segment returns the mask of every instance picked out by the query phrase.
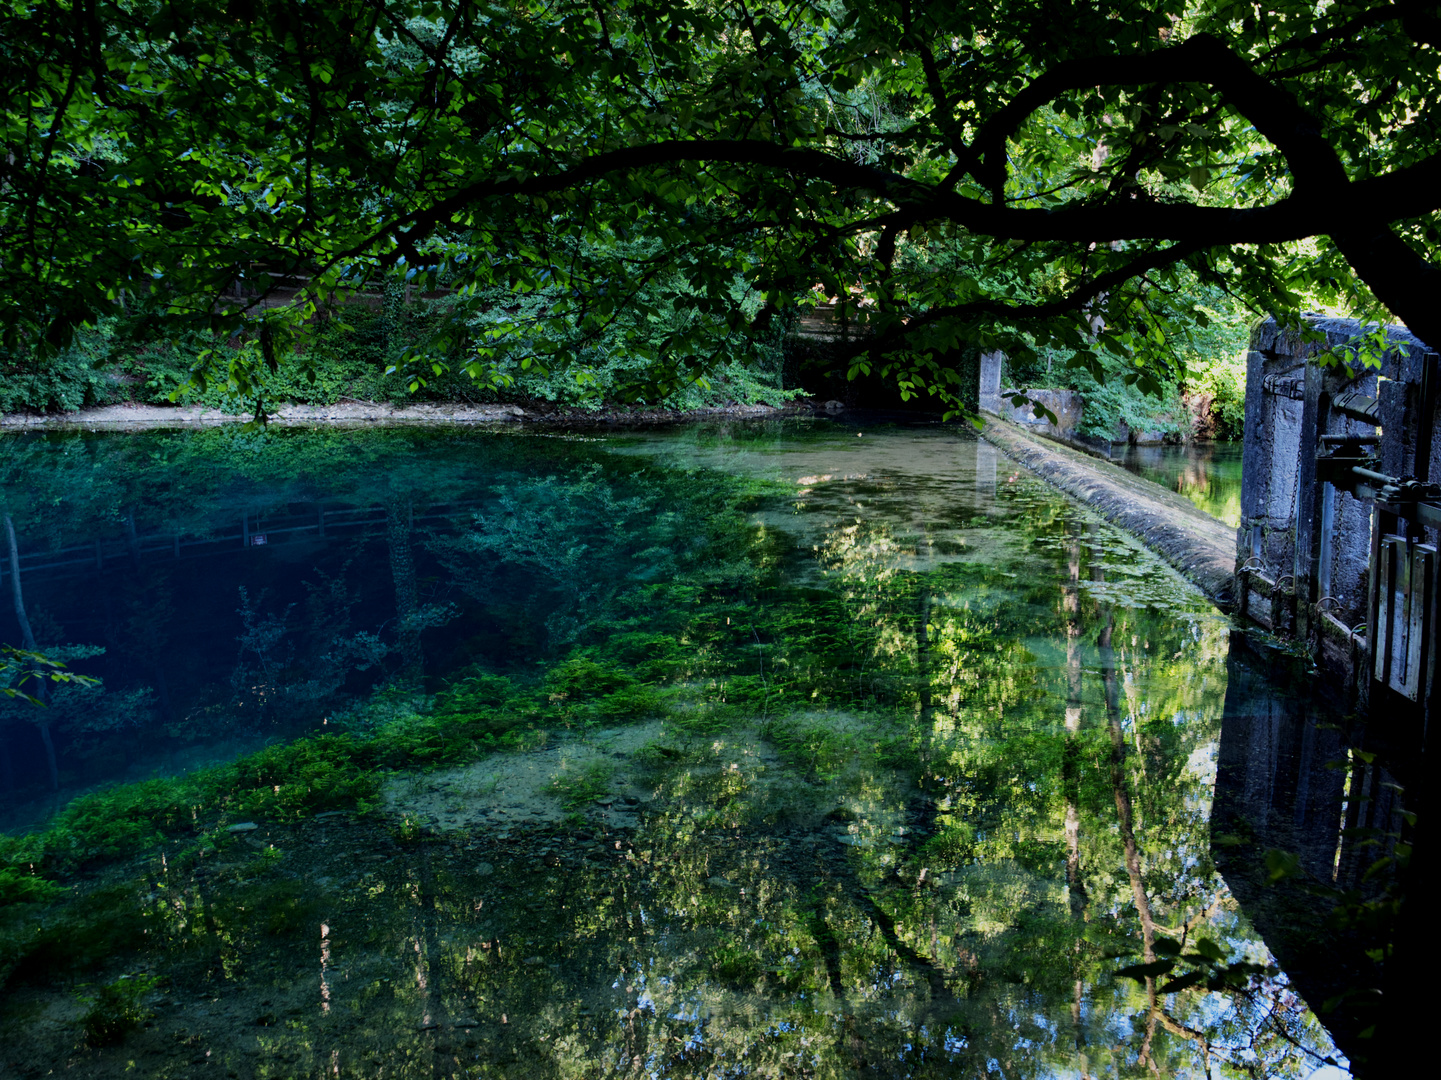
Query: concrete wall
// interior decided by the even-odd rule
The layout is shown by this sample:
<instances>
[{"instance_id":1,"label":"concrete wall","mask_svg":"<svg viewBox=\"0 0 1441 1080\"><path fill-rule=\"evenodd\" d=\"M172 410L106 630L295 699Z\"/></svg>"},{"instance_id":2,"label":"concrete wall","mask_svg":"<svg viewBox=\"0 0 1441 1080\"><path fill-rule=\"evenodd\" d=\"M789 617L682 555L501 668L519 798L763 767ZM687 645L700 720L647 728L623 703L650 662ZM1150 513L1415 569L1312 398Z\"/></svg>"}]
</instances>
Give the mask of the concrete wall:
<instances>
[{"instance_id":1,"label":"concrete wall","mask_svg":"<svg viewBox=\"0 0 1441 1080\"><path fill-rule=\"evenodd\" d=\"M1107 458L1112 457L1112 446L1129 443L1142 446L1163 444L1166 440L1159 432L1133 432L1122 422L1109 440L1084 434L1079 429L1084 417L1084 397L1077 391L1043 388L1003 388L1005 354L999 350L980 355L980 378L979 395L980 409L1022 426L1029 431ZM1057 417L1054 424L1045 416L1036 417L1032 404L1013 405L1010 398L1017 395L1022 395L1047 407ZM1192 417L1193 434L1197 429L1196 417Z\"/></svg>"},{"instance_id":2,"label":"concrete wall","mask_svg":"<svg viewBox=\"0 0 1441 1080\"><path fill-rule=\"evenodd\" d=\"M1053 437L1057 435L1072 436L1076 434L1083 417L1083 399L1079 392L1066 389L1004 389L994 411L1002 418L1021 425L1036 433ZM1039 403L1055 415L1057 421L1053 424L1046 415L1037 416L1031 403L1015 406L1010 397L1022 393L1032 402Z\"/></svg>"},{"instance_id":3,"label":"concrete wall","mask_svg":"<svg viewBox=\"0 0 1441 1080\"><path fill-rule=\"evenodd\" d=\"M1079 429L1084 417L1084 399L1080 392L1068 390L1027 388L1023 389L1003 389L998 396L997 407L989 411L1032 432L1109 459L1112 453L1112 441L1082 434ZM1055 417L1055 424L1046 415L1036 416L1033 402L1048 408ZM1016 395L1024 395L1029 401L1020 405L1013 404L1011 398Z\"/></svg>"}]
</instances>

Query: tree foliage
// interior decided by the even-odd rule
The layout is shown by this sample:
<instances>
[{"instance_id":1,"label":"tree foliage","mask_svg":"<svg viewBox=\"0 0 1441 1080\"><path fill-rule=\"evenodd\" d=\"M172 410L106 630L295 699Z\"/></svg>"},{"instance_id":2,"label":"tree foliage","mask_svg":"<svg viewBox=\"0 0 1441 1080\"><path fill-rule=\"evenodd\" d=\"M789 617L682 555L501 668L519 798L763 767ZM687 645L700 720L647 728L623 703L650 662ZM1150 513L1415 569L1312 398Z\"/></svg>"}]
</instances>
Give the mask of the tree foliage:
<instances>
[{"instance_id":1,"label":"tree foliage","mask_svg":"<svg viewBox=\"0 0 1441 1080\"><path fill-rule=\"evenodd\" d=\"M648 365L644 382L661 391L694 379L731 349L715 345L825 293L870 325L854 359L859 370L881 366L907 390L946 393L958 377L946 358L960 343L1065 349L1075 365L1102 373L1101 354L1126 357L1143 388L1181 362L1169 331L1198 315L1183 282L1199 277L1258 309L1293 315L1305 298L1387 308L1427 341L1441 340L1435 303L1441 163L1437 148L1439 10L1433 0L1243 3L963 3L725 0L719 2L534 0L239 0L14 0L0 15L0 120L8 153L0 168L4 346L17 351L60 348L78 326L123 307L137 332L248 334L256 349L203 356L191 374L201 384L222 372L244 389L253 371L286 359L297 327L352 289L390 276L460 297L450 321L412 355L418 377L455 367L484 378L516 348L540 364L565 363L582 342L619 324ZM544 309L472 330L495 290L550 293ZM659 279L685 282L661 304L644 286ZM304 287L280 307L266 302L283 279Z\"/></svg>"}]
</instances>

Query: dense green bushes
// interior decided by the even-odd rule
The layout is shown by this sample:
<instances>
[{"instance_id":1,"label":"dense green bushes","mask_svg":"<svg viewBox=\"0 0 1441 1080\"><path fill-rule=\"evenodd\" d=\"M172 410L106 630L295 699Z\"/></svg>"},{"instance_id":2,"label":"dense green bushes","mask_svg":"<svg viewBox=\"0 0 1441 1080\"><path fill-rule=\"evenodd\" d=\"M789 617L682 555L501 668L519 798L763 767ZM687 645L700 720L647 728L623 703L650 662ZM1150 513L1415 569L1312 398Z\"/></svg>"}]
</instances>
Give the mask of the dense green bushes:
<instances>
[{"instance_id":1,"label":"dense green bushes","mask_svg":"<svg viewBox=\"0 0 1441 1080\"><path fill-rule=\"evenodd\" d=\"M1077 390L1083 395L1085 405L1081 433L1108 440L1125 428L1179 437L1191 431L1191 419L1183 397L1191 395L1207 395L1213 437L1221 439L1240 439L1244 422L1245 368L1244 354L1250 331L1249 314L1226 295L1213 288L1195 283L1191 287L1201 299L1203 316L1176 327L1167 342L1172 364L1169 370L1153 368L1147 372L1153 383L1144 387L1137 367L1125 358L1102 353L1095 369L1076 363L1071 355L1058 350L1038 348L1025 355L1020 349L1005 375L1007 386Z\"/></svg>"},{"instance_id":2,"label":"dense green bushes","mask_svg":"<svg viewBox=\"0 0 1441 1080\"><path fill-rule=\"evenodd\" d=\"M83 407L104 404L124 397L110 352L113 323L106 323L98 329L80 336L72 347L53 359L41 359L33 355L0 349L0 413L30 411L51 413L74 411Z\"/></svg>"},{"instance_id":3,"label":"dense green bushes","mask_svg":"<svg viewBox=\"0 0 1441 1080\"><path fill-rule=\"evenodd\" d=\"M212 381L202 389L189 383L202 352L252 361L259 357L259 343L238 344L197 334L180 342L147 340L127 333L117 318L80 332L71 346L50 360L0 353L0 412L71 412L83 407L123 401L158 404L195 404L239 414L254 409L258 399L268 410L284 403L330 405L346 399L387 402L426 401L543 403L593 409L631 397L636 383L647 374L649 360L604 341L581 351L569 365L548 367L508 360L478 379L464 371L464 359L441 368L411 369L403 363L408 343L429 337L444 314L439 303L419 302L390 311L356 304L334 312L314 323L295 360L272 370L258 363L253 391L242 395L236 382ZM734 360L721 363L705 384L687 382L641 403L684 409L735 401L779 404L796 395L782 387L780 349L763 346L759 367Z\"/></svg>"},{"instance_id":4,"label":"dense green bushes","mask_svg":"<svg viewBox=\"0 0 1441 1080\"><path fill-rule=\"evenodd\" d=\"M1218 360L1208 366L1200 367L1188 381L1188 387L1192 392L1211 395L1210 413L1217 439L1240 440L1244 432L1246 366L1243 353Z\"/></svg>"}]
</instances>

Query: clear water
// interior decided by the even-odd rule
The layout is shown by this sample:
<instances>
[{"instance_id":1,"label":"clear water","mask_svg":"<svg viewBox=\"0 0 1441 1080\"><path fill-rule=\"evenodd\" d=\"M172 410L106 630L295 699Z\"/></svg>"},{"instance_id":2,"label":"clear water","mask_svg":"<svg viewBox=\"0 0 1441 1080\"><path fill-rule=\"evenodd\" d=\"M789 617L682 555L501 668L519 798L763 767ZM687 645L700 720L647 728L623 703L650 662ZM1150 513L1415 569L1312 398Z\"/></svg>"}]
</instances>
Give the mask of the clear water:
<instances>
[{"instance_id":1,"label":"clear water","mask_svg":"<svg viewBox=\"0 0 1441 1080\"><path fill-rule=\"evenodd\" d=\"M62 808L54 848L34 854L70 892L0 910L0 1062L18 1074L406 1077L1096 1076L1135 1072L1204 1077L1229 1060L1266 1076L1308 1076L1334 1048L1283 972L1253 974L1241 990L1175 990L1115 974L1158 941L1213 942L1225 962L1273 958L1214 865L1209 824L1232 660L1229 623L1158 559L979 442L957 431L781 422L600 435L470 430L233 431L28 437L4 442L4 502L18 532L25 600L38 641L105 647L73 666L105 681L50 709L60 791L47 795L48 766L31 712L4 706L16 835ZM187 770L335 731L347 747L384 745L350 795L324 771ZM119 1042L85 1035L86 996L123 975L160 977ZM155 775L220 776L168 802L163 780L71 801L96 786ZM1248 702L1282 691L1250 675ZM117 829L143 806L151 833Z\"/></svg>"},{"instance_id":2,"label":"clear water","mask_svg":"<svg viewBox=\"0 0 1441 1080\"><path fill-rule=\"evenodd\" d=\"M1185 497L1207 513L1233 526L1239 526L1242 465L1242 443L1194 443L1149 447L1127 446L1119 462L1130 471L1167 487Z\"/></svg>"}]
</instances>

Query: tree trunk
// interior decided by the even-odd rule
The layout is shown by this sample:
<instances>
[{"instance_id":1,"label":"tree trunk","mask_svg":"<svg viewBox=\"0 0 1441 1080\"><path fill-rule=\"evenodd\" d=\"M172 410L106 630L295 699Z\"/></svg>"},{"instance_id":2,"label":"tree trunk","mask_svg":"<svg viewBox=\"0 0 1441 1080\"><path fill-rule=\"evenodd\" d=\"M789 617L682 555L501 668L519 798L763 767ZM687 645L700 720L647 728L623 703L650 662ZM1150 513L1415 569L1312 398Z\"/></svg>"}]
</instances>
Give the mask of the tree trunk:
<instances>
[{"instance_id":1,"label":"tree trunk","mask_svg":"<svg viewBox=\"0 0 1441 1080\"><path fill-rule=\"evenodd\" d=\"M1124 860L1141 926L1144 962L1154 962L1155 925L1141 871L1138 845L1133 830L1133 810L1124 769L1126 751L1119 704L1119 685L1112 644L1115 617L1108 608L1105 625L1098 639L1106 708L1112 743L1110 774L1123 844ZM1145 982L1149 1005L1145 1036L1139 1052L1140 1065L1149 1063L1158 1014L1157 978L1147 975Z\"/></svg>"},{"instance_id":2,"label":"tree trunk","mask_svg":"<svg viewBox=\"0 0 1441 1080\"><path fill-rule=\"evenodd\" d=\"M923 789L931 785L934 732L934 708L931 679L932 675L931 644L929 634L929 623L932 607L932 598L929 586L923 585L919 598L915 630L917 658L917 689L920 708L920 728L923 741L921 749L921 785Z\"/></svg>"},{"instance_id":3,"label":"tree trunk","mask_svg":"<svg viewBox=\"0 0 1441 1080\"><path fill-rule=\"evenodd\" d=\"M13 603L21 632L23 648L32 652L37 651L37 645L24 604L17 544L12 517L6 512L4 520L11 574ZM37 718L36 722L46 753L51 789L58 790L58 770L55 752L48 721ZM47 686L42 677L37 682L35 696L43 703L45 699Z\"/></svg>"},{"instance_id":4,"label":"tree trunk","mask_svg":"<svg viewBox=\"0 0 1441 1080\"><path fill-rule=\"evenodd\" d=\"M1066 875L1070 905L1074 918L1083 918L1087 896L1081 872L1079 836L1080 830L1079 804L1080 768L1080 750L1078 743L1082 714L1082 667L1080 645L1082 630L1079 599L1080 546L1078 541L1072 541L1069 553L1069 579L1062 587L1062 606L1066 619L1067 645L1067 699L1064 717L1066 735L1062 766L1062 787L1066 805L1064 830L1066 839Z\"/></svg>"},{"instance_id":5,"label":"tree trunk","mask_svg":"<svg viewBox=\"0 0 1441 1080\"><path fill-rule=\"evenodd\" d=\"M51 791L58 791L58 776L57 759L49 724L45 721L38 721L37 725L41 739L45 749L50 781Z\"/></svg>"}]
</instances>

